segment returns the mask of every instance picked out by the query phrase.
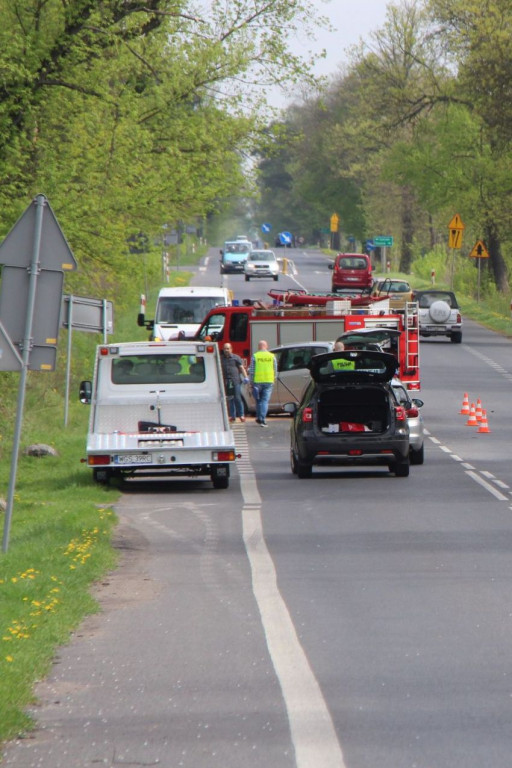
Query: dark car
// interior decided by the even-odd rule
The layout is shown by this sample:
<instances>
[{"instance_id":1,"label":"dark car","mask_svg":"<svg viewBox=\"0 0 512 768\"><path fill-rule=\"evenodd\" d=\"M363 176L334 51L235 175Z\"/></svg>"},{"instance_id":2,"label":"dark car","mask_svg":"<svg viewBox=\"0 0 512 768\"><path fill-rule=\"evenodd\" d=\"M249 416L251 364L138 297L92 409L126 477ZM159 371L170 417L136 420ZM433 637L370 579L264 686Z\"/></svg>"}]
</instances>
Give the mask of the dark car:
<instances>
[{"instance_id":1,"label":"dark car","mask_svg":"<svg viewBox=\"0 0 512 768\"><path fill-rule=\"evenodd\" d=\"M318 355L312 358L310 365L311 380L298 406L294 403L286 403L285 410L293 415L291 430L291 471L300 478L311 477L313 465L332 464L385 464L397 477L409 476L409 430L406 411L397 401L391 384L396 368L396 359L392 354L368 350L347 350Z\"/></svg>"}]
</instances>

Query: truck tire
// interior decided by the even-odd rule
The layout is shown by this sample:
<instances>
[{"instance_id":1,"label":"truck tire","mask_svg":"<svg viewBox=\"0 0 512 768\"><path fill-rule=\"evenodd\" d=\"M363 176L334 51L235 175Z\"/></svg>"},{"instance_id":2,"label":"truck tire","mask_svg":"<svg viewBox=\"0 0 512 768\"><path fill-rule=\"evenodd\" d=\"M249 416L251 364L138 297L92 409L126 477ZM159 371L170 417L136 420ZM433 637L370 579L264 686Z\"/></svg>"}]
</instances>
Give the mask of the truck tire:
<instances>
[{"instance_id":1,"label":"truck tire","mask_svg":"<svg viewBox=\"0 0 512 768\"><path fill-rule=\"evenodd\" d=\"M247 282L250 281L250 278L247 274L245 277L245 281Z\"/></svg>"},{"instance_id":2,"label":"truck tire","mask_svg":"<svg viewBox=\"0 0 512 768\"><path fill-rule=\"evenodd\" d=\"M462 332L458 331L459 332L453 332L450 337L451 342L454 343L461 343L462 341Z\"/></svg>"}]
</instances>

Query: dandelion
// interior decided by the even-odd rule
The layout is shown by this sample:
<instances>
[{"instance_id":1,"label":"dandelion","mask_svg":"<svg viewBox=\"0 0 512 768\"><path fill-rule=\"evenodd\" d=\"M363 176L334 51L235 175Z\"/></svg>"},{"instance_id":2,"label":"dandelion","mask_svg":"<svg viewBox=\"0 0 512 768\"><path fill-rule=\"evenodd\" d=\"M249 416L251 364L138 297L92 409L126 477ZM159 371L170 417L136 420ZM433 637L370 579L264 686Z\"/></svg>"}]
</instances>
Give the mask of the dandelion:
<instances>
[{"instance_id":1,"label":"dandelion","mask_svg":"<svg viewBox=\"0 0 512 768\"><path fill-rule=\"evenodd\" d=\"M11 656L9 655L5 657L6 661L9 662L13 662L14 660L15 659Z\"/></svg>"}]
</instances>

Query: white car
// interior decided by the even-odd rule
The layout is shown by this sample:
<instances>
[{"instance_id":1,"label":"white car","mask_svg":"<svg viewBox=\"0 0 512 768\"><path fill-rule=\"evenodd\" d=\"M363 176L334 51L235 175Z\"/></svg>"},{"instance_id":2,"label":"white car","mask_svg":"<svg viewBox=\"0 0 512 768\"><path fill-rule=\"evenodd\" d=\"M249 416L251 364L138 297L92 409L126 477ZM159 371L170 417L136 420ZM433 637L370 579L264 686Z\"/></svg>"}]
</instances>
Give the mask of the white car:
<instances>
[{"instance_id":1,"label":"white car","mask_svg":"<svg viewBox=\"0 0 512 768\"><path fill-rule=\"evenodd\" d=\"M414 300L418 301L419 330L420 336L426 337L435 336L447 336L452 343L462 343L462 319L458 303L455 294L451 291L432 289L414 291Z\"/></svg>"},{"instance_id":2,"label":"white car","mask_svg":"<svg viewBox=\"0 0 512 768\"><path fill-rule=\"evenodd\" d=\"M279 278L279 274L280 270L278 260L273 250L253 250L248 257L244 266L245 280L248 281L252 278L273 278L276 282Z\"/></svg>"}]
</instances>

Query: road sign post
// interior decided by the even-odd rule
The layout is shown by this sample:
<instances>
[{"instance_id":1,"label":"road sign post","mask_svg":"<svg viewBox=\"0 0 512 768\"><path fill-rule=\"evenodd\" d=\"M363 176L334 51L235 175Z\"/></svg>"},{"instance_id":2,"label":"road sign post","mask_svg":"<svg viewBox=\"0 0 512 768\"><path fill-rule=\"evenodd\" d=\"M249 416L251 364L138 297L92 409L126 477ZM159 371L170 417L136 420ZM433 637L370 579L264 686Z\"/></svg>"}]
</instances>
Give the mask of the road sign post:
<instances>
[{"instance_id":1,"label":"road sign post","mask_svg":"<svg viewBox=\"0 0 512 768\"><path fill-rule=\"evenodd\" d=\"M386 267L387 263L386 250L387 247L392 247L394 242L392 236L375 236L373 239L373 243L375 247L381 247L381 270L383 274L387 271Z\"/></svg>"},{"instance_id":2,"label":"road sign post","mask_svg":"<svg viewBox=\"0 0 512 768\"><path fill-rule=\"evenodd\" d=\"M460 249L462 245L463 232L465 227L459 214L455 214L449 223L449 240L448 244L450 249L452 250L450 286L453 290L455 257L455 250Z\"/></svg>"},{"instance_id":3,"label":"road sign post","mask_svg":"<svg viewBox=\"0 0 512 768\"><path fill-rule=\"evenodd\" d=\"M3 533L3 553L7 552L10 532L27 377L29 366L39 370L53 370L55 364L54 353L57 341L58 323L54 335L44 337L53 323L44 327L42 337L37 336L40 332L35 323L39 281L45 285L45 305L50 310L56 303L60 311L62 288L62 271L76 269L76 262L45 196L39 194L8 234L0 246L0 263L3 267L2 274L2 290L0 294L0 325L4 336L10 337L9 331L2 329L10 327L17 329L24 317L22 328L17 332L18 340L11 340L12 347L19 347L21 360L20 377L9 482ZM5 289L4 280L8 281L6 287L17 291L17 301L10 303L10 291ZM18 369L16 360L11 353L12 370ZM40 343L34 345L34 332ZM43 311L41 317L41 322L46 319Z\"/></svg>"}]
</instances>

